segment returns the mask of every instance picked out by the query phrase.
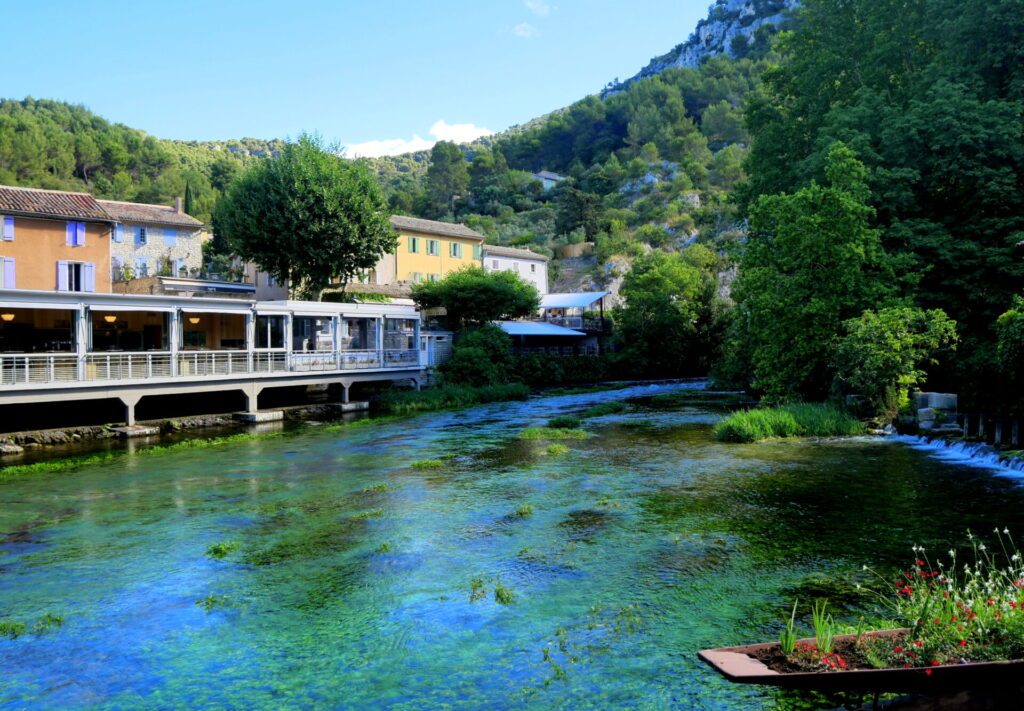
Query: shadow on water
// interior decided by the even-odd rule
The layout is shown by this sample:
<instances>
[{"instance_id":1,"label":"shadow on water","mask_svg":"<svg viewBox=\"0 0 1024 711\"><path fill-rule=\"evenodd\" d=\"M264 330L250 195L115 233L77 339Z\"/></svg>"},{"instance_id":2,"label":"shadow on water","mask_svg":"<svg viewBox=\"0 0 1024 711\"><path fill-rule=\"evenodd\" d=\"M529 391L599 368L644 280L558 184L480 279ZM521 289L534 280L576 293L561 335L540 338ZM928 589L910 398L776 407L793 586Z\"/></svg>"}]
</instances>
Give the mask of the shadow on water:
<instances>
[{"instance_id":1,"label":"shadow on water","mask_svg":"<svg viewBox=\"0 0 1024 711\"><path fill-rule=\"evenodd\" d=\"M149 705L264 708L319 706L426 708L830 708L828 700L730 686L695 660L697 649L775 637L791 600L827 597L852 620L866 607L853 585L863 563L882 570L904 565L912 545L946 546L970 527L980 530L1024 524L1024 491L1016 482L963 466L944 464L894 442L867 439L727 445L712 441L711 426L740 399L703 393L695 383L678 383L552 396L346 428L297 427L281 437L150 456L129 455L69 472L0 481L0 621L31 624L49 612L65 618L60 629L0 639L0 707L126 707ZM588 436L551 455L545 442L522 442L517 435L556 416L585 413Z\"/></svg>"}]
</instances>

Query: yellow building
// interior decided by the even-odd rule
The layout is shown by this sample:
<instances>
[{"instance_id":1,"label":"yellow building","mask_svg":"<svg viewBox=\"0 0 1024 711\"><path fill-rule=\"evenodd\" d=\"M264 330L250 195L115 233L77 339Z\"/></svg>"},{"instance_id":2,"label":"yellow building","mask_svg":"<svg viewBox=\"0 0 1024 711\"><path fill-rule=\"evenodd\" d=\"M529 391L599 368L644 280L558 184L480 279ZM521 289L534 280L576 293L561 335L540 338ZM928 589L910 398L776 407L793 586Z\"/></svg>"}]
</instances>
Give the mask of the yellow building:
<instances>
[{"instance_id":1,"label":"yellow building","mask_svg":"<svg viewBox=\"0 0 1024 711\"><path fill-rule=\"evenodd\" d=\"M411 284L431 280L439 280L454 271L470 265L481 266L484 237L466 226L403 216L393 216L390 223L399 236L397 248L393 253L384 256L368 276L367 283L384 285Z\"/></svg>"}]
</instances>

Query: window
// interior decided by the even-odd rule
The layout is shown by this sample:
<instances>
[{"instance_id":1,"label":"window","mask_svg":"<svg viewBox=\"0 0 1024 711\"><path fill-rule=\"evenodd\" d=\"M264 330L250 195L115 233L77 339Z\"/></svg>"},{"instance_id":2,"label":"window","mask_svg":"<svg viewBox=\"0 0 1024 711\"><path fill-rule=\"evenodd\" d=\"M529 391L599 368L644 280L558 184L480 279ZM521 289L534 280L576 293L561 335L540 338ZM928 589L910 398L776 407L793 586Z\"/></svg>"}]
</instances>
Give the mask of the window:
<instances>
[{"instance_id":1,"label":"window","mask_svg":"<svg viewBox=\"0 0 1024 711\"><path fill-rule=\"evenodd\" d=\"M497 270L499 269L499 262L497 259L493 260L492 261L492 269Z\"/></svg>"},{"instance_id":2,"label":"window","mask_svg":"<svg viewBox=\"0 0 1024 711\"><path fill-rule=\"evenodd\" d=\"M450 256L454 258L462 258L462 243L452 242L450 245Z\"/></svg>"},{"instance_id":3,"label":"window","mask_svg":"<svg viewBox=\"0 0 1024 711\"><path fill-rule=\"evenodd\" d=\"M427 254L431 256L439 256L440 252L440 242L437 240L427 240Z\"/></svg>"},{"instance_id":4,"label":"window","mask_svg":"<svg viewBox=\"0 0 1024 711\"><path fill-rule=\"evenodd\" d=\"M420 282L422 279L422 274L418 272L412 272L410 275L410 281L415 284Z\"/></svg>"},{"instance_id":5,"label":"window","mask_svg":"<svg viewBox=\"0 0 1024 711\"><path fill-rule=\"evenodd\" d=\"M14 218L9 216L4 216L2 219L2 237L3 241L14 241Z\"/></svg>"},{"instance_id":6,"label":"window","mask_svg":"<svg viewBox=\"0 0 1024 711\"><path fill-rule=\"evenodd\" d=\"M115 243L123 243L124 239L124 228L122 224L115 224L112 235L112 241Z\"/></svg>"},{"instance_id":7,"label":"window","mask_svg":"<svg viewBox=\"0 0 1024 711\"><path fill-rule=\"evenodd\" d=\"M57 264L57 290L73 292L95 292L95 265L91 263L60 261Z\"/></svg>"},{"instance_id":8,"label":"window","mask_svg":"<svg viewBox=\"0 0 1024 711\"><path fill-rule=\"evenodd\" d=\"M184 277L188 275L188 271L185 258L179 258L175 260L175 276Z\"/></svg>"},{"instance_id":9,"label":"window","mask_svg":"<svg viewBox=\"0 0 1024 711\"><path fill-rule=\"evenodd\" d=\"M284 336L284 316L257 316L255 326L256 348L265 349L271 348L282 349L285 347Z\"/></svg>"},{"instance_id":10,"label":"window","mask_svg":"<svg viewBox=\"0 0 1024 711\"><path fill-rule=\"evenodd\" d=\"M7 289L12 289L16 288L15 275L15 258L10 258L0 257L0 266L3 266L0 270L0 288Z\"/></svg>"},{"instance_id":11,"label":"window","mask_svg":"<svg viewBox=\"0 0 1024 711\"><path fill-rule=\"evenodd\" d=\"M137 257L135 260L135 278L141 278L148 277L148 260L144 257Z\"/></svg>"},{"instance_id":12,"label":"window","mask_svg":"<svg viewBox=\"0 0 1024 711\"><path fill-rule=\"evenodd\" d=\"M177 243L177 239L178 235L177 231L173 229L165 229L163 237L164 245L168 247L175 247Z\"/></svg>"},{"instance_id":13,"label":"window","mask_svg":"<svg viewBox=\"0 0 1024 711\"><path fill-rule=\"evenodd\" d=\"M436 273L434 273L429 275L429 281L434 282L440 281L441 275Z\"/></svg>"},{"instance_id":14,"label":"window","mask_svg":"<svg viewBox=\"0 0 1024 711\"><path fill-rule=\"evenodd\" d=\"M476 260L482 260L482 245L474 245L473 250L473 258Z\"/></svg>"},{"instance_id":15,"label":"window","mask_svg":"<svg viewBox=\"0 0 1024 711\"><path fill-rule=\"evenodd\" d=\"M531 264L530 267L531 273L536 273L536 264Z\"/></svg>"},{"instance_id":16,"label":"window","mask_svg":"<svg viewBox=\"0 0 1024 711\"><path fill-rule=\"evenodd\" d=\"M414 254L419 252L419 238L415 237L408 237L408 251Z\"/></svg>"},{"instance_id":17,"label":"window","mask_svg":"<svg viewBox=\"0 0 1024 711\"><path fill-rule=\"evenodd\" d=\"M148 239L147 228L143 227L136 227L136 245L140 246L144 246L148 244Z\"/></svg>"},{"instance_id":18,"label":"window","mask_svg":"<svg viewBox=\"0 0 1024 711\"><path fill-rule=\"evenodd\" d=\"M66 245L72 247L85 246L86 232L86 227L84 222L66 222Z\"/></svg>"}]
</instances>

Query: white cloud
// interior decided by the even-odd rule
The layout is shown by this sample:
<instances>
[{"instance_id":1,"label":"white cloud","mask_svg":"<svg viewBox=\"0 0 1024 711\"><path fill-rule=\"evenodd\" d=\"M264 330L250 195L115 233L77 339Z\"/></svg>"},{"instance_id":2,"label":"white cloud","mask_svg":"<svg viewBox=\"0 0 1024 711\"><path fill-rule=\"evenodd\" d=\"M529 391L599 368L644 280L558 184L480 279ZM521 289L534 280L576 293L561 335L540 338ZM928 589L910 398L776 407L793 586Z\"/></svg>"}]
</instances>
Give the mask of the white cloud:
<instances>
[{"instance_id":1,"label":"white cloud","mask_svg":"<svg viewBox=\"0 0 1024 711\"><path fill-rule=\"evenodd\" d=\"M534 26L527 22L523 22L513 27L512 31L515 36L524 39L530 39L536 37L540 34L539 30Z\"/></svg>"},{"instance_id":2,"label":"white cloud","mask_svg":"<svg viewBox=\"0 0 1024 711\"><path fill-rule=\"evenodd\" d=\"M437 141L451 141L457 143L467 143L494 133L490 130L471 123L457 124L450 124L443 120L439 120L430 128L429 134L434 140L426 139L415 133L410 140L400 138L369 141L348 146L343 150L343 155L348 158L390 156L431 149Z\"/></svg>"},{"instance_id":3,"label":"white cloud","mask_svg":"<svg viewBox=\"0 0 1024 711\"><path fill-rule=\"evenodd\" d=\"M524 4L533 14L539 17L545 17L549 15L551 11L551 6L544 0L525 0Z\"/></svg>"}]
</instances>

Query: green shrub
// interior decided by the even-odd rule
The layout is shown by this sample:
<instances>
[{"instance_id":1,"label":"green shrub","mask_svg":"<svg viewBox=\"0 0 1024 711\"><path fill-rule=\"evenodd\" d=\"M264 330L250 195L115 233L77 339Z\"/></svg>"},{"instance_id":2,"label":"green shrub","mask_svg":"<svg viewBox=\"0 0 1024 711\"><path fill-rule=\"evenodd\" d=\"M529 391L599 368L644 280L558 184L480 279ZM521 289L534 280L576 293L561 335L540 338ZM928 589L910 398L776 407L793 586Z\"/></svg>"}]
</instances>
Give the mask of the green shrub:
<instances>
[{"instance_id":1,"label":"green shrub","mask_svg":"<svg viewBox=\"0 0 1024 711\"><path fill-rule=\"evenodd\" d=\"M546 454L553 456L560 456L569 453L570 449L565 445L558 443L552 443L545 448Z\"/></svg>"},{"instance_id":2,"label":"green shrub","mask_svg":"<svg viewBox=\"0 0 1024 711\"><path fill-rule=\"evenodd\" d=\"M548 428L559 429L575 429L581 427L582 421L579 417L571 415L561 415L550 419L547 424Z\"/></svg>"},{"instance_id":3,"label":"green shrub","mask_svg":"<svg viewBox=\"0 0 1024 711\"><path fill-rule=\"evenodd\" d=\"M864 433L864 427L862 423L845 411L828 404L796 404L785 406L734 412L716 425L713 436L720 441L749 443L771 438L850 436Z\"/></svg>"},{"instance_id":4,"label":"green shrub","mask_svg":"<svg viewBox=\"0 0 1024 711\"><path fill-rule=\"evenodd\" d=\"M507 383L512 379L514 361L511 350L511 339L500 327L488 324L459 334L454 344L451 359L438 369L447 378L456 380L461 384L479 387Z\"/></svg>"},{"instance_id":5,"label":"green shrub","mask_svg":"<svg viewBox=\"0 0 1024 711\"><path fill-rule=\"evenodd\" d=\"M582 430L576 429L555 429L544 427L534 427L523 430L519 435L520 439L531 441L538 440L581 440L588 438L588 433Z\"/></svg>"}]
</instances>

